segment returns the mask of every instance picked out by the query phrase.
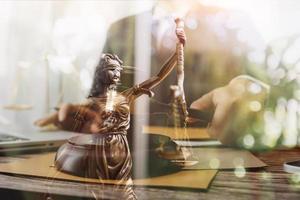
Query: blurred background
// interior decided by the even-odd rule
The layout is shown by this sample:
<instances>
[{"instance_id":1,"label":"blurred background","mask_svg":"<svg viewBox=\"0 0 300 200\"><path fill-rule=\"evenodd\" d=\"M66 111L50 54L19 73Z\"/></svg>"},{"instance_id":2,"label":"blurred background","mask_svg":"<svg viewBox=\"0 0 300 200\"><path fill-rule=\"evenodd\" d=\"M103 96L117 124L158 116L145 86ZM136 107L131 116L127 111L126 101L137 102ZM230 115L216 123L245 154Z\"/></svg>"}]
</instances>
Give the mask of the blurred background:
<instances>
[{"instance_id":1,"label":"blurred background","mask_svg":"<svg viewBox=\"0 0 300 200\"><path fill-rule=\"evenodd\" d=\"M0 55L0 103L1 107L0 112L0 123L2 126L20 129L29 128L35 120L45 115L62 102L78 102L84 100L91 85L93 72L101 54L102 49L106 39L106 31L111 23L125 16L147 9L152 2L124 1L0 1L0 36L1 40Z\"/></svg>"},{"instance_id":2,"label":"blurred background","mask_svg":"<svg viewBox=\"0 0 300 200\"><path fill-rule=\"evenodd\" d=\"M154 63L143 63L145 54L139 55L139 59L128 59L128 51L121 51L117 44L114 48L109 41L114 40L111 36L115 34L110 27L122 19L150 11L156 13L155 17L162 15L170 9L176 10L173 14L184 16L188 39L186 47L186 85L185 83L188 104L210 90L228 83L230 79L240 74L249 74L271 85L273 89L270 109L266 111L264 120L270 124L263 129L268 135L266 142L271 146L275 144L281 133L285 134L285 141L288 146L297 143L299 127L300 73L300 26L297 22L300 17L300 2L296 0L205 0L173 1L129 0L99 1L0 1L0 126L15 130L24 130L32 126L33 121L49 113L62 102L79 102L86 98L91 85L94 69L98 62L102 51L115 51L124 61L126 65L137 66L135 73L131 72L124 76L122 88L127 88L145 79L158 70L170 53L157 53L163 56ZM148 30L142 25L135 28L136 39L134 44L136 49L148 52L153 56L152 49L146 50L147 44L141 44ZM163 91L172 83L173 79L169 79L156 93L156 101L168 104L168 98ZM174 40L157 40L158 48L167 52L174 50ZM155 29L159 32L167 37L168 30Z\"/></svg>"}]
</instances>

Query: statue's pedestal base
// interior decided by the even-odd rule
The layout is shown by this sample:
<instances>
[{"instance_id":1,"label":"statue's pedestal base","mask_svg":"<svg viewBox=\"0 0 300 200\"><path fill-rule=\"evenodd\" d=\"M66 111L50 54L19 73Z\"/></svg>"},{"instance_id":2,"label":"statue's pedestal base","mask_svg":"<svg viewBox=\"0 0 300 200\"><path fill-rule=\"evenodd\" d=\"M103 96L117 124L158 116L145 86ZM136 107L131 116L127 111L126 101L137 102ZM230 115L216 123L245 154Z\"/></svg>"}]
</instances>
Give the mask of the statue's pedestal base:
<instances>
[{"instance_id":1,"label":"statue's pedestal base","mask_svg":"<svg viewBox=\"0 0 300 200\"><path fill-rule=\"evenodd\" d=\"M100 154L99 149L103 148L103 142L100 141L105 139L105 134L84 134L69 139L68 142L61 146L58 150L55 159L55 166L59 171L78 176L89 178L99 178L99 170L105 166L99 164L98 160L101 160L101 156L108 156ZM144 149L134 150L132 145L129 145L132 151L133 163L146 162L147 169L143 170L147 173L140 177L135 177L134 169L131 168L134 178L141 178L158 176L175 172L181 169L181 166L177 164L174 160L184 160L186 156L180 147L177 146L169 137L155 134L144 134L149 145ZM130 144L133 144L130 140Z\"/></svg>"},{"instance_id":2,"label":"statue's pedestal base","mask_svg":"<svg viewBox=\"0 0 300 200\"><path fill-rule=\"evenodd\" d=\"M97 173L96 175L97 169L97 160L99 155L97 155L97 150L101 146L96 142L102 139L106 139L102 135L96 134L90 134L77 136L71 138L64 144L58 149L55 159L55 166L57 169L66 173L78 176L90 178L98 178Z\"/></svg>"}]
</instances>

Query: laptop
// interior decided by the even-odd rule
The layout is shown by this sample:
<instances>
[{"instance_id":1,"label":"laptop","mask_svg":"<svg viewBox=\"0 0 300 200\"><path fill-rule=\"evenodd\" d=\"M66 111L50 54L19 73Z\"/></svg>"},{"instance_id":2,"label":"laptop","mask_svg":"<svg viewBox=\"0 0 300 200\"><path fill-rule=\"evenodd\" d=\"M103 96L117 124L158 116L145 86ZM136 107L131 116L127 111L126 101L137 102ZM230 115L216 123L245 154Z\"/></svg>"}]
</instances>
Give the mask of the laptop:
<instances>
[{"instance_id":1,"label":"laptop","mask_svg":"<svg viewBox=\"0 0 300 200\"><path fill-rule=\"evenodd\" d=\"M60 130L52 131L44 131L39 128L34 126L30 126L19 131L5 129L5 128L0 126L0 154L21 153L27 152L40 151L55 150L67 141L71 137L79 135L80 133L73 132ZM219 141L213 140L208 140L206 141L189 141L187 144L186 141L176 141L179 145L184 146L202 146L220 145ZM201 119L207 122L212 120L212 113L207 113L192 109L188 109L189 115L190 116L196 119ZM168 106L164 106L159 109L166 112L170 109ZM164 120L158 120L161 121L166 121Z\"/></svg>"},{"instance_id":2,"label":"laptop","mask_svg":"<svg viewBox=\"0 0 300 200\"><path fill-rule=\"evenodd\" d=\"M79 134L79 133L57 130L59 131L42 131L37 128L33 127L29 130L17 131L6 130L0 127L0 154L12 154L28 152L53 150L56 149L64 143L70 138Z\"/></svg>"}]
</instances>

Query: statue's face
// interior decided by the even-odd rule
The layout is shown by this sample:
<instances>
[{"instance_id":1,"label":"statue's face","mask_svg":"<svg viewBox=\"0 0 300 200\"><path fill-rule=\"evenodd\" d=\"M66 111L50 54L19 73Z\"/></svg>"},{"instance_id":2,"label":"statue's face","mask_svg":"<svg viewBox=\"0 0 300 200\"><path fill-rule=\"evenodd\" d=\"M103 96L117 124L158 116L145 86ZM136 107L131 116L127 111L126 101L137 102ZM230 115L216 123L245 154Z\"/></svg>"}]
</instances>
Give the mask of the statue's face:
<instances>
[{"instance_id":1,"label":"statue's face","mask_svg":"<svg viewBox=\"0 0 300 200\"><path fill-rule=\"evenodd\" d=\"M117 84L120 80L121 72L119 67L113 67L115 68L110 68L106 70L105 69L106 77L107 81L111 84Z\"/></svg>"}]
</instances>

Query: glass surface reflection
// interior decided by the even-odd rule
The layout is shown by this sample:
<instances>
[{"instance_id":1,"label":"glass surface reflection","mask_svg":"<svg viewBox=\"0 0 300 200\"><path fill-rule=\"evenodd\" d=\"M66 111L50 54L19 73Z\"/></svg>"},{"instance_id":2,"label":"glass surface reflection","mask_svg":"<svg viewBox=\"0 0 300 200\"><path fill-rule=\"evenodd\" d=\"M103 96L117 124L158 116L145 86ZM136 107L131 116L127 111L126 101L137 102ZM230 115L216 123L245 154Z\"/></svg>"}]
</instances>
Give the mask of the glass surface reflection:
<instances>
[{"instance_id":1,"label":"glass surface reflection","mask_svg":"<svg viewBox=\"0 0 300 200\"><path fill-rule=\"evenodd\" d=\"M103 54L95 71L93 84L90 93L86 102L79 105L65 104L60 107L56 113L43 119L37 121L36 124L42 126L52 123L65 130L67 130L90 134L91 135L82 135L69 139L67 143L60 147L56 155L55 162L55 166L57 170L71 174L87 178L97 178L101 182L107 180L113 180L117 188L120 184L124 186L124 198L129 199L137 199L132 189L132 159L127 137L127 131L130 125L130 107L135 99L144 94L153 96L151 89L158 85L167 77L177 64L178 52L176 51L167 61L163 66L157 75L139 84L120 93L116 92L117 84L120 79L123 63L116 55L110 54ZM162 136L150 134L148 141L151 149L139 150L136 157L143 151L150 152L147 157L155 164L148 169L160 169L167 170L160 163L168 165L170 161L163 161L172 159L181 160L185 159L182 149L169 139ZM176 33L179 43L185 44L185 34L182 28L176 29ZM151 171L150 175L154 175Z\"/></svg>"}]
</instances>

